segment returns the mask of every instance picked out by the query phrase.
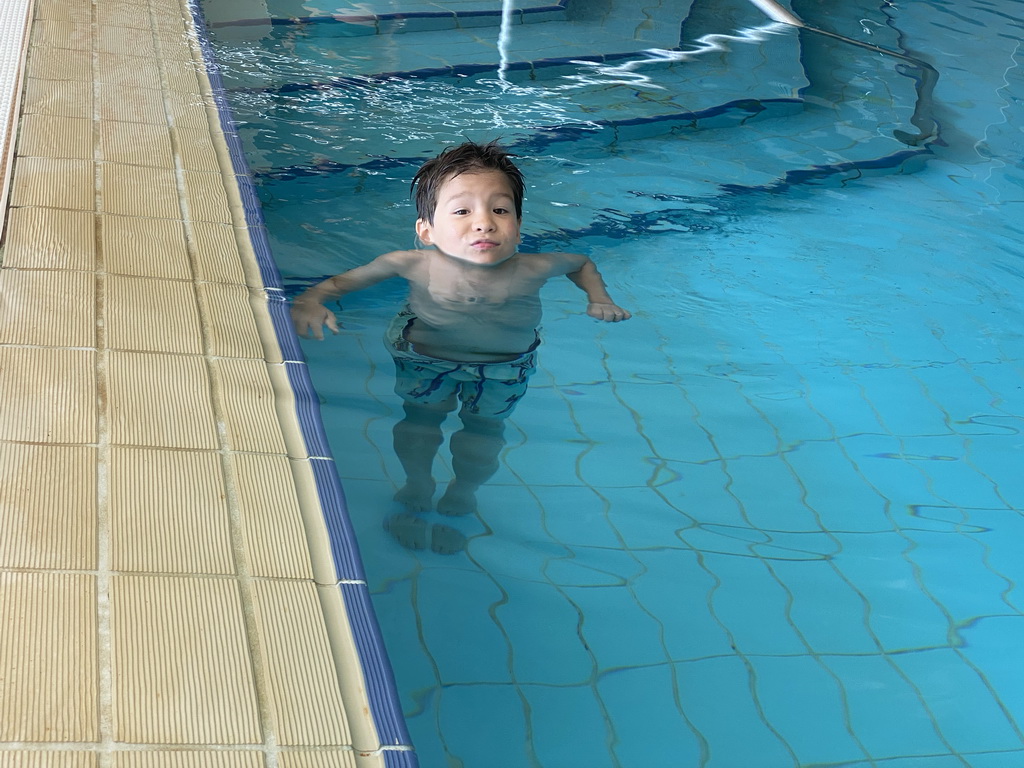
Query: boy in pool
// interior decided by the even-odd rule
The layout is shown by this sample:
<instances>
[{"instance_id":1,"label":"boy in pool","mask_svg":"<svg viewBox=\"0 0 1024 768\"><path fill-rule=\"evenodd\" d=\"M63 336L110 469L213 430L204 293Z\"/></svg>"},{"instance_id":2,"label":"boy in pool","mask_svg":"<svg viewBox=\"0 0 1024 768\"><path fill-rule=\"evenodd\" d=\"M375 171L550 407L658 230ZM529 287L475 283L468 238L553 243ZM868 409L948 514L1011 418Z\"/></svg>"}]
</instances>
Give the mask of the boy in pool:
<instances>
[{"instance_id":1,"label":"boy in pool","mask_svg":"<svg viewBox=\"0 0 1024 768\"><path fill-rule=\"evenodd\" d=\"M409 285L408 302L390 324L384 340L396 363L396 393L404 399L405 418L394 427L394 448L407 476L407 483L394 497L412 513L430 510L435 489L431 466L443 439L440 425L461 401L460 418L464 427L450 438L454 477L436 506L439 513L459 516L476 511L475 491L497 471L505 420L525 393L540 341L537 329L541 318L540 288L551 278L564 275L586 293L588 315L608 323L629 319L631 314L613 302L594 263L586 256L560 253L520 254L518 249L525 184L521 172L495 142L485 145L468 142L446 150L420 167L413 181L418 218L414 227L420 242L429 247L385 253L366 264L319 283L296 298L291 311L299 335L323 340L323 326L338 334L336 314L323 303L391 278L404 277Z\"/></svg>"}]
</instances>

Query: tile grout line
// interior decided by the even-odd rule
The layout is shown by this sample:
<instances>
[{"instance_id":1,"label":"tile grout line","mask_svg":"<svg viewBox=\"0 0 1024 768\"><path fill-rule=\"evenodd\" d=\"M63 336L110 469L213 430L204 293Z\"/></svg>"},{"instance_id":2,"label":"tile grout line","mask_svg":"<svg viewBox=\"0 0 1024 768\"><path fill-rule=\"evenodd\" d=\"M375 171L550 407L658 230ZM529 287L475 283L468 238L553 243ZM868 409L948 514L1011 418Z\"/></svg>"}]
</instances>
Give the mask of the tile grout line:
<instances>
[{"instance_id":1,"label":"tile grout line","mask_svg":"<svg viewBox=\"0 0 1024 768\"><path fill-rule=\"evenodd\" d=\"M96 348L97 418L96 512L97 516L97 572L96 576L98 700L97 724L98 730L97 768L113 768L112 752L115 735L113 661L113 639L111 597L112 584L111 553L109 379L104 268L100 211L103 207L100 162L102 158L98 74L99 57L97 44L99 32L96 5L93 1L90 5L90 48L92 69L91 88L92 97L93 183L94 262L93 267L96 306L94 343Z\"/></svg>"}]
</instances>

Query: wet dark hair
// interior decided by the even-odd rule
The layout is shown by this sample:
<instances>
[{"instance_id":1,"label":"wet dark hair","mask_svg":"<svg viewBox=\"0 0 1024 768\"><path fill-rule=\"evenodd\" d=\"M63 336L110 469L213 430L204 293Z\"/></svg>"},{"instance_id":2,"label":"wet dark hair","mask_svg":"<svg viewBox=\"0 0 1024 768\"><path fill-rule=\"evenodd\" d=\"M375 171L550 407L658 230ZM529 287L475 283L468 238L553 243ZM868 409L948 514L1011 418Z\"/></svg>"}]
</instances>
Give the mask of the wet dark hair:
<instances>
[{"instance_id":1,"label":"wet dark hair","mask_svg":"<svg viewBox=\"0 0 1024 768\"><path fill-rule=\"evenodd\" d=\"M494 170L505 174L511 187L517 218L522 218L522 204L525 192L525 185L522 173L511 160L512 155L499 146L495 140L487 144L468 142L448 148L424 164L417 172L412 182L411 191L415 189L415 200L418 217L432 224L437 203L437 195L441 186L452 178L461 174Z\"/></svg>"}]
</instances>

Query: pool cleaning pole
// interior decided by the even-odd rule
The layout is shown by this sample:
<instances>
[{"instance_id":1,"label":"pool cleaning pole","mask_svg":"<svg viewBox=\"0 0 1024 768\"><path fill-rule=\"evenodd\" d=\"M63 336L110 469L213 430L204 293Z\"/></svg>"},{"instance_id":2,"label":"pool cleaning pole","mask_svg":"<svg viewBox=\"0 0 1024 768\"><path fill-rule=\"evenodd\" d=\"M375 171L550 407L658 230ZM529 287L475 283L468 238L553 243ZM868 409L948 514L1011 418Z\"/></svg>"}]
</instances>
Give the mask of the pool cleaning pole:
<instances>
[{"instance_id":1,"label":"pool cleaning pole","mask_svg":"<svg viewBox=\"0 0 1024 768\"><path fill-rule=\"evenodd\" d=\"M920 72L915 86L918 96L918 100L911 121L921 132L915 136L900 130L894 131L895 138L911 146L917 146L938 136L938 124L932 114L934 108L933 99L933 91L938 78L938 72L929 64L917 58L861 41L855 40L833 32L829 32L809 26L774 0L749 0L774 22L790 25L814 33L840 40L856 46L899 59L910 64Z\"/></svg>"},{"instance_id":2,"label":"pool cleaning pole","mask_svg":"<svg viewBox=\"0 0 1024 768\"><path fill-rule=\"evenodd\" d=\"M773 0L749 0L769 17L772 21L800 27L804 26L800 19Z\"/></svg>"}]
</instances>

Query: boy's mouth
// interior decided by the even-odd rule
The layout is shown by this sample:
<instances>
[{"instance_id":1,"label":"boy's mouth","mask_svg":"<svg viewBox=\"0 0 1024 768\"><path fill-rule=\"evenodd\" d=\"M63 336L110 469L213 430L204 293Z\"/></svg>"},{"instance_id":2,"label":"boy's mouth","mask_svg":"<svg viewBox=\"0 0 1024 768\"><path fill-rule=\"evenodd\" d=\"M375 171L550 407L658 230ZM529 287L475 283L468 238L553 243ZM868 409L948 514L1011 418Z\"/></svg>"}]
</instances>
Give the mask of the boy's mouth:
<instances>
[{"instance_id":1,"label":"boy's mouth","mask_svg":"<svg viewBox=\"0 0 1024 768\"><path fill-rule=\"evenodd\" d=\"M489 240L478 240L471 243L471 247L482 250L486 249L490 249L498 246L497 242Z\"/></svg>"}]
</instances>

